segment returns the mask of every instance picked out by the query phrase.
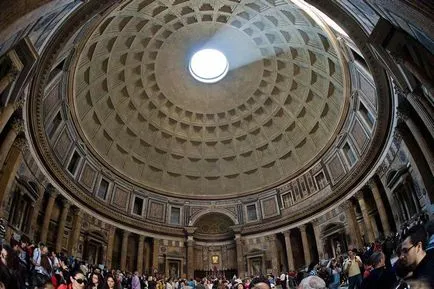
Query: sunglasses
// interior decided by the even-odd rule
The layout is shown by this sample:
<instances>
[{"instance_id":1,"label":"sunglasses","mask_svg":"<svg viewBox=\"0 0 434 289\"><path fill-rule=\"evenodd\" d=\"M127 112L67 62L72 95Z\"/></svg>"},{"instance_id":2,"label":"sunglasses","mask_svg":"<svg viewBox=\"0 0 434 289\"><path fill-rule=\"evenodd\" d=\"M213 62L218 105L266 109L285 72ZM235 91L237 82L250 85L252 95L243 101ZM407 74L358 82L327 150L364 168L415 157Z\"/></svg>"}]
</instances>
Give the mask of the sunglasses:
<instances>
[{"instance_id":1,"label":"sunglasses","mask_svg":"<svg viewBox=\"0 0 434 289\"><path fill-rule=\"evenodd\" d=\"M87 285L87 280L78 278L76 279L77 278L73 278L77 283L81 285L82 284Z\"/></svg>"},{"instance_id":2,"label":"sunglasses","mask_svg":"<svg viewBox=\"0 0 434 289\"><path fill-rule=\"evenodd\" d=\"M410 246L412 247L406 248L401 248L400 250L400 254L408 254L409 251L414 247L416 246L414 245Z\"/></svg>"}]
</instances>

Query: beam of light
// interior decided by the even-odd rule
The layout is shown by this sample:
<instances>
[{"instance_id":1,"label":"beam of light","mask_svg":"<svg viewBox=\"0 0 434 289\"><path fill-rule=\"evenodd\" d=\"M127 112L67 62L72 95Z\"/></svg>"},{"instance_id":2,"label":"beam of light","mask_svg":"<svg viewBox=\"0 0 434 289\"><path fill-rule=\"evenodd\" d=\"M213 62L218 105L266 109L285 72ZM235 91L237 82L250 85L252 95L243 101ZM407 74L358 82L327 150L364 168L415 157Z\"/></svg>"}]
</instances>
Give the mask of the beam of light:
<instances>
[{"instance_id":1,"label":"beam of light","mask_svg":"<svg viewBox=\"0 0 434 289\"><path fill-rule=\"evenodd\" d=\"M229 25L222 25L210 30L210 39L200 48L207 48L216 49L224 53L230 65L229 71L235 70L256 62L262 61L264 59L271 58L289 52L291 47L288 45L277 45L277 50L276 48L261 46L261 51L257 49L258 45L254 43L252 39L247 36L245 37L240 37L239 30ZM315 7L308 4L302 0L289 0L287 1L294 4L304 11L311 17L322 27L328 26L329 27L338 34L348 36L342 28L330 18Z\"/></svg>"},{"instance_id":2,"label":"beam of light","mask_svg":"<svg viewBox=\"0 0 434 289\"><path fill-rule=\"evenodd\" d=\"M318 19L315 17L318 17L323 21L330 27L338 33L348 37L348 34L333 20L327 15L320 10L315 7L314 6L307 3L303 0L291 0L291 1L302 9L306 11L314 20L318 22ZM308 12L313 12L314 16L310 13Z\"/></svg>"}]
</instances>

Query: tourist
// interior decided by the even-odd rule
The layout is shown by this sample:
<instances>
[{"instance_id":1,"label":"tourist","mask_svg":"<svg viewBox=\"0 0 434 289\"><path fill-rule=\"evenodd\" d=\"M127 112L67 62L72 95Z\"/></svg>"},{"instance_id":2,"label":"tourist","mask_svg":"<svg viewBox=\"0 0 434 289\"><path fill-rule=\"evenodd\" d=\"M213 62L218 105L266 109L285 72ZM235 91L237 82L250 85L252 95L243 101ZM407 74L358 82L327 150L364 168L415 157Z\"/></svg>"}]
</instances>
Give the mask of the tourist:
<instances>
[{"instance_id":1,"label":"tourist","mask_svg":"<svg viewBox=\"0 0 434 289\"><path fill-rule=\"evenodd\" d=\"M337 260L334 258L330 260L327 265L329 277L330 283L329 281L328 288L331 289L335 289L339 288L340 282L340 276L341 270L337 265Z\"/></svg>"},{"instance_id":2,"label":"tourist","mask_svg":"<svg viewBox=\"0 0 434 289\"><path fill-rule=\"evenodd\" d=\"M95 271L91 274L90 283L88 286L88 289L102 289L103 286L103 282L101 274L98 274L95 269Z\"/></svg>"},{"instance_id":3,"label":"tourist","mask_svg":"<svg viewBox=\"0 0 434 289\"><path fill-rule=\"evenodd\" d=\"M134 274L131 279L131 289L141 289L140 278L139 280L139 275L138 271L135 271ZM169 288L167 289L171 289L173 288Z\"/></svg>"},{"instance_id":4,"label":"tourist","mask_svg":"<svg viewBox=\"0 0 434 289\"><path fill-rule=\"evenodd\" d=\"M108 275L105 280L103 289L119 289L119 286L115 280L114 276L112 275Z\"/></svg>"},{"instance_id":5,"label":"tourist","mask_svg":"<svg viewBox=\"0 0 434 289\"><path fill-rule=\"evenodd\" d=\"M362 278L360 267L364 266L359 256L356 255L357 251L357 249L353 248L349 248L348 253L348 258L344 261L344 265L343 266L344 272L347 272L348 276L349 285L348 289L353 289L355 288L360 289Z\"/></svg>"},{"instance_id":6,"label":"tourist","mask_svg":"<svg viewBox=\"0 0 434 289\"><path fill-rule=\"evenodd\" d=\"M5 244L3 244L3 245L0 252L0 281L2 281L7 289L19 289L19 284L18 279L15 274L14 270L11 268L10 261L12 257L13 251L11 247Z\"/></svg>"},{"instance_id":7,"label":"tourist","mask_svg":"<svg viewBox=\"0 0 434 289\"><path fill-rule=\"evenodd\" d=\"M301 281L298 287L298 289L321 289L326 288L326 285L324 280L317 276L308 276Z\"/></svg>"},{"instance_id":8,"label":"tourist","mask_svg":"<svg viewBox=\"0 0 434 289\"><path fill-rule=\"evenodd\" d=\"M391 270L391 268L386 268L385 264L386 260L384 253L380 252L374 252L370 258L370 263L373 268L368 276L362 282L361 289L388 289L393 287L397 280L395 274Z\"/></svg>"},{"instance_id":9,"label":"tourist","mask_svg":"<svg viewBox=\"0 0 434 289\"><path fill-rule=\"evenodd\" d=\"M71 283L70 288L73 289L83 289L85 288L87 284L87 280L85 276L82 272L78 272L71 276L70 279Z\"/></svg>"},{"instance_id":10,"label":"tourist","mask_svg":"<svg viewBox=\"0 0 434 289\"><path fill-rule=\"evenodd\" d=\"M401 245L400 252L400 258L405 266L413 273L409 276L408 280L420 280L428 282L433 289L434 287L434 261L432 255L428 255L424 249L426 244L427 238L427 234L424 227L421 225L417 225L410 228L403 237L403 241Z\"/></svg>"}]
</instances>

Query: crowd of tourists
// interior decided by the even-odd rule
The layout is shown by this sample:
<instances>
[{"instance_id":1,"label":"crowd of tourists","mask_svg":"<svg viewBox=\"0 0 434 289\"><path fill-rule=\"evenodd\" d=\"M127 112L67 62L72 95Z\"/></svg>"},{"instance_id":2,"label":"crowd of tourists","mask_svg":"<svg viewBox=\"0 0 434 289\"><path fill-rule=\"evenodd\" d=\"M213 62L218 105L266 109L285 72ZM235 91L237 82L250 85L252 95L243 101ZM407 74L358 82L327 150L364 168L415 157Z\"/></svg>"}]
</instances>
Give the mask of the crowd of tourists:
<instances>
[{"instance_id":1,"label":"crowd of tourists","mask_svg":"<svg viewBox=\"0 0 434 289\"><path fill-rule=\"evenodd\" d=\"M328 261L317 262L311 263L305 272L292 273L292 277L286 284L288 288L323 288L336 289L341 288L356 289L408 289L413 288L434 289L434 221L428 221L427 216L422 214L411 223L406 224L396 236L387 238L381 242L375 242L359 250L350 246L347 252L335 257ZM300 284L306 275L319 277L316 287ZM282 274L281 278L286 277Z\"/></svg>"},{"instance_id":2,"label":"crowd of tourists","mask_svg":"<svg viewBox=\"0 0 434 289\"><path fill-rule=\"evenodd\" d=\"M337 289L348 286L348 289L385 289L434 288L434 225L432 221L425 224L421 220L404 228L398 238L388 238L381 243L377 242L358 250L352 247L331 259L311 263L306 269L290 272L284 272L277 277L270 274L263 276L252 276L243 280L236 277L227 280L221 276L217 277L209 276L205 278L189 280L166 278L162 275L156 274L149 276L141 275L137 272L129 273L118 270L109 270L103 266L90 265L68 256L49 251L47 246L42 243L36 245L30 244L23 239L19 240L12 238L8 244L4 240L4 226L0 221L0 243L1 247L0 262L0 289L120 289L289 289L298 288L302 289L321 288ZM394 240L399 240L397 245Z\"/></svg>"}]
</instances>

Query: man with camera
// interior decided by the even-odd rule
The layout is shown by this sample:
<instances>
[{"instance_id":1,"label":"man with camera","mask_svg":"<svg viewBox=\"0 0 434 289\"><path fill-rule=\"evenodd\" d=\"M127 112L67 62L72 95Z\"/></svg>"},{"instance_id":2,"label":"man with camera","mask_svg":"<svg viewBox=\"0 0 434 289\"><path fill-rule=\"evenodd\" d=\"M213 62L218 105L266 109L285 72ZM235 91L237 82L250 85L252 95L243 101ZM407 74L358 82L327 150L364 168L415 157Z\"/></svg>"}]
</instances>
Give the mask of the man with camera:
<instances>
[{"instance_id":1,"label":"man with camera","mask_svg":"<svg viewBox=\"0 0 434 289\"><path fill-rule=\"evenodd\" d=\"M353 248L350 247L348 251L348 258L344 261L343 268L345 273L346 271L348 275L349 285L348 289L353 289L355 288L360 289L362 280L361 269L359 268L363 268L363 264L362 261L359 256L356 255L357 251L357 249Z\"/></svg>"}]
</instances>

